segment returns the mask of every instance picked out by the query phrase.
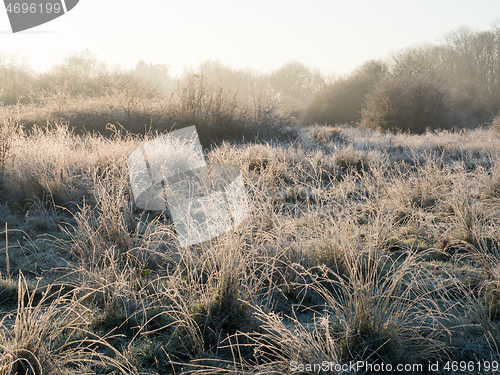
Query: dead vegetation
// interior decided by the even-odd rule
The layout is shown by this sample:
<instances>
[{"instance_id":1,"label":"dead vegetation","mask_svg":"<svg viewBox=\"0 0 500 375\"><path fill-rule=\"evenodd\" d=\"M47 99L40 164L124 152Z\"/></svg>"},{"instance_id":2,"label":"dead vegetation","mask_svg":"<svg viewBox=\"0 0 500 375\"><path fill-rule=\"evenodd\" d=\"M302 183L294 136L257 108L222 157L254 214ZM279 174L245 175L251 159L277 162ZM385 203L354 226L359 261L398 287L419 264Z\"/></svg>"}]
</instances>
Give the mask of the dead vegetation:
<instances>
[{"instance_id":1,"label":"dead vegetation","mask_svg":"<svg viewBox=\"0 0 500 375\"><path fill-rule=\"evenodd\" d=\"M222 144L206 153L208 160L235 164L242 169L249 202L250 216L237 230L199 245L179 249L169 219L135 209L131 196L126 159L133 149L153 135L139 136L116 132L112 139L95 134L77 135L60 123L26 132L17 127L4 162L1 219L7 223L0 258L1 281L0 374L90 373L289 373L291 363L367 361L371 363L421 363L429 361L498 360L499 289L498 284L499 240L498 171L500 139L493 129L480 128L471 131L399 135L342 127L333 130L313 128L299 142L276 144Z\"/></svg>"}]
</instances>

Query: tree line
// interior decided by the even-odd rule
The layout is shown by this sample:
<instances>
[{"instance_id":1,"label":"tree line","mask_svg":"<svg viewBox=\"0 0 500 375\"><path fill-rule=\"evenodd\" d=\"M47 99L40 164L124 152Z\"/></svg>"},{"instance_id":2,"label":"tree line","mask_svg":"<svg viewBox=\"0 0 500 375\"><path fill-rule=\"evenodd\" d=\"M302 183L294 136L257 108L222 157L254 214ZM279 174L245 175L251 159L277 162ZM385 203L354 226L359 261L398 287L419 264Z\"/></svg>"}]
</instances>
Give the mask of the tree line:
<instances>
[{"instance_id":1,"label":"tree line","mask_svg":"<svg viewBox=\"0 0 500 375\"><path fill-rule=\"evenodd\" d=\"M167 64L149 64L141 60L133 69L110 68L89 51L73 53L47 71L36 74L24 59L17 56L0 54L0 104L6 105L32 103L42 103L53 95L90 97L109 96L116 92L140 91L142 97L161 99L172 95L182 88L195 86L187 83L201 82L196 95L203 95L204 90L217 90L252 101L262 100L279 107L279 111L303 124L361 123L374 128L422 132L426 129L473 125L491 118L500 111L500 20L487 31L476 31L466 27L462 27L445 35L439 43L422 45L401 50L384 59L367 61L346 75L329 77L296 61L290 61L272 72L264 74L247 69L234 69L217 61L207 61L195 68L186 68L182 76L172 77Z\"/></svg>"},{"instance_id":2,"label":"tree line","mask_svg":"<svg viewBox=\"0 0 500 375\"><path fill-rule=\"evenodd\" d=\"M363 64L348 75L334 78L315 93L303 110L302 117L305 122L330 123L360 122L372 127L393 130L407 130L420 133L428 129L467 126L475 125L491 118L500 111L500 22L496 22L489 31L475 31L464 26L445 35L439 44L428 44L404 49L382 60L370 61Z\"/></svg>"}]
</instances>

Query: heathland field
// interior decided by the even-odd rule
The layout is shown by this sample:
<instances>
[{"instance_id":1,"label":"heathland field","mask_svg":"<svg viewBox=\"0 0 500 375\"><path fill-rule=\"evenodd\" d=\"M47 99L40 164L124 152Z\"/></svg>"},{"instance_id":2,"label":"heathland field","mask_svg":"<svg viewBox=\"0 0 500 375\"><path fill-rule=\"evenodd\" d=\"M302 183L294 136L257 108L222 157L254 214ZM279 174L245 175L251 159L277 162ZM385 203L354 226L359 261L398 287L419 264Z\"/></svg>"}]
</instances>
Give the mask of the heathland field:
<instances>
[{"instance_id":1,"label":"heathland field","mask_svg":"<svg viewBox=\"0 0 500 375\"><path fill-rule=\"evenodd\" d=\"M389 63L368 63L348 77L327 81L296 62L269 76L233 71L217 63L189 72L163 91L137 76L138 71L166 73L158 67L137 64L136 72L105 72L88 56L73 57L46 75L35 77L11 64L0 65L0 80L6 90L0 93L0 300L0 374L334 374L390 373L395 374L489 374L498 371L500 359L500 128L499 108L500 76L491 64L487 86L467 76L461 85L449 86L444 69L406 70L441 54L453 57L453 42L464 36L457 32L447 48L408 50ZM180 248L169 212L143 211L134 205L126 158L139 146L163 133L196 124L207 162L235 164L242 172L250 215L234 230L204 243ZM476 82L477 93L461 89ZM500 46L499 30L491 33ZM466 40L480 42L479 33ZM298 83L285 89L282 82Z\"/></svg>"},{"instance_id":2,"label":"heathland field","mask_svg":"<svg viewBox=\"0 0 500 375\"><path fill-rule=\"evenodd\" d=\"M151 136L74 134L63 124L25 133L17 128L3 163L2 239L0 265L0 346L2 373L151 373L287 373L295 366L331 361L339 364L352 362L424 364L451 361L472 361L475 368L499 361L500 281L500 135L494 127L460 131L396 135L346 127L305 127L293 142L222 144L205 151L208 161L233 163L241 168L249 203L249 217L237 230L199 245L179 249L168 215L134 209L126 161L131 151Z\"/></svg>"}]
</instances>

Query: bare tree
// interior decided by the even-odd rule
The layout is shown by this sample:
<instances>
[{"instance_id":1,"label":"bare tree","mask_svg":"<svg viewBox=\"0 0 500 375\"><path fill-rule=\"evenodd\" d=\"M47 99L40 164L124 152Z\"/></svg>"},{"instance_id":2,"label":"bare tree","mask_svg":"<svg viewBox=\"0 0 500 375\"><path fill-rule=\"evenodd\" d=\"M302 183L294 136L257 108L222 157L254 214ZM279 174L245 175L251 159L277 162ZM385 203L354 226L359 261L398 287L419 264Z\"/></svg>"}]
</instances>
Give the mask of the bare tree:
<instances>
[{"instance_id":1,"label":"bare tree","mask_svg":"<svg viewBox=\"0 0 500 375\"><path fill-rule=\"evenodd\" d=\"M312 69L297 61L292 61L287 63L269 75L269 83L275 95L285 102L292 106L303 105L311 95L319 89L323 85L324 80L319 71Z\"/></svg>"},{"instance_id":2,"label":"bare tree","mask_svg":"<svg viewBox=\"0 0 500 375\"><path fill-rule=\"evenodd\" d=\"M148 81L161 92L168 92L171 88L172 79L169 75L170 66L165 64L148 64L141 60L140 60L132 72L135 76Z\"/></svg>"},{"instance_id":3,"label":"bare tree","mask_svg":"<svg viewBox=\"0 0 500 375\"><path fill-rule=\"evenodd\" d=\"M25 59L13 54L8 55L0 54L0 102L7 104L13 104L19 101L23 101L27 100L32 89L35 78L33 71Z\"/></svg>"}]
</instances>

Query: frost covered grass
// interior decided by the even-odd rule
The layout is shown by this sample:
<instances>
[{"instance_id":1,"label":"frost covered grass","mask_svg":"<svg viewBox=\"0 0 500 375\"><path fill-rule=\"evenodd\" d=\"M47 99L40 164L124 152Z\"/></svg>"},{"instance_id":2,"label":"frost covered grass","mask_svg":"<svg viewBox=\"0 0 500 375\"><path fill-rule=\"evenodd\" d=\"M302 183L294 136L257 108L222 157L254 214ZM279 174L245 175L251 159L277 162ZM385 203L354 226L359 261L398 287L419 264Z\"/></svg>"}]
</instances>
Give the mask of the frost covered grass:
<instances>
[{"instance_id":1,"label":"frost covered grass","mask_svg":"<svg viewBox=\"0 0 500 375\"><path fill-rule=\"evenodd\" d=\"M23 131L15 118L2 124L10 131L2 162L0 214L4 223L0 248L0 374L64 374L111 373L137 374L222 373L247 374L290 373L290 363L307 363L365 361L372 363L420 363L454 361L499 360L500 280L498 269L500 262L500 135L492 128L415 135L383 133L347 127L302 129L302 138L280 143L222 143L204 151L207 159L214 163L231 163L241 168L249 203L249 217L236 230L201 244L180 249L168 213L142 212L133 205L126 161L130 152L155 134L135 135L111 129L112 136L73 133L62 123Z\"/></svg>"}]
</instances>

